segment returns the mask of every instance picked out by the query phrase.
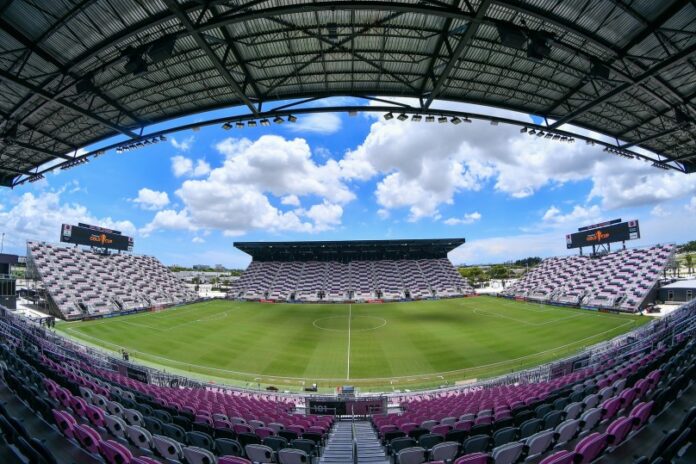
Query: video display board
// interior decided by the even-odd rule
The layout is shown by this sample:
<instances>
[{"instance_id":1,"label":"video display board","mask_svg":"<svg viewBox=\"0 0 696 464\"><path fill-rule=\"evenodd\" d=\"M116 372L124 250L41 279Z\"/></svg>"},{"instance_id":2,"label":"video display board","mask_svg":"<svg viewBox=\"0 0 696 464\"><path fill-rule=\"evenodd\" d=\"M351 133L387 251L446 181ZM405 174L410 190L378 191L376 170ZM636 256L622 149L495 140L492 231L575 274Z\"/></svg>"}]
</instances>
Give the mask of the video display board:
<instances>
[{"instance_id":1,"label":"video display board","mask_svg":"<svg viewBox=\"0 0 696 464\"><path fill-rule=\"evenodd\" d=\"M619 223L579 232L566 235L566 243L568 249L625 241L639 239L640 237L640 232L638 220L632 220L625 222Z\"/></svg>"},{"instance_id":2,"label":"video display board","mask_svg":"<svg viewBox=\"0 0 696 464\"><path fill-rule=\"evenodd\" d=\"M122 251L133 251L133 240L132 238L110 230L101 228L93 227L76 226L67 224L62 225L60 240L62 242L110 249Z\"/></svg>"}]
</instances>

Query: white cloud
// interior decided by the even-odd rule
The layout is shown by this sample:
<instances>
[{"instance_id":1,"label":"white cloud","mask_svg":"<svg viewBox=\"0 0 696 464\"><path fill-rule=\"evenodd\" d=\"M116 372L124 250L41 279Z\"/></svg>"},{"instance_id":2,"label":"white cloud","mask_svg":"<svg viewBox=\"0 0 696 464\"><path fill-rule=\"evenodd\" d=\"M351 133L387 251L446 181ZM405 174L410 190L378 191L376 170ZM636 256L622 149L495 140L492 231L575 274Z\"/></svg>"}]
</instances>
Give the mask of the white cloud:
<instances>
[{"instance_id":1,"label":"white cloud","mask_svg":"<svg viewBox=\"0 0 696 464\"><path fill-rule=\"evenodd\" d=\"M657 204L659 205L654 206L650 212L650 214L656 217L661 217L663 218L669 216L671 213L661 205Z\"/></svg>"},{"instance_id":2,"label":"white cloud","mask_svg":"<svg viewBox=\"0 0 696 464\"><path fill-rule=\"evenodd\" d=\"M685 207L687 210L688 211L696 214L696 196L693 196L690 201Z\"/></svg>"},{"instance_id":3,"label":"white cloud","mask_svg":"<svg viewBox=\"0 0 696 464\"><path fill-rule=\"evenodd\" d=\"M170 142L173 147L179 151L184 152L189 151L191 148L195 139L192 135L183 140L179 141L173 137L170 138Z\"/></svg>"},{"instance_id":4,"label":"white cloud","mask_svg":"<svg viewBox=\"0 0 696 464\"><path fill-rule=\"evenodd\" d=\"M193 169L193 162L191 159L178 155L171 158L172 170L173 174L177 177L181 177L190 173Z\"/></svg>"},{"instance_id":5,"label":"white cloud","mask_svg":"<svg viewBox=\"0 0 696 464\"><path fill-rule=\"evenodd\" d=\"M340 225L344 204L353 200L355 196L340 178L340 168L335 160L327 160L323 165L316 162L306 141L299 138L288 140L280 136L266 135L255 141L229 138L217 143L216 148L226 157L223 165L210 171L206 178L198 180L186 180L176 192L184 206L181 211L168 213L178 215L180 220L168 222L169 217L156 218L145 228L148 233L159 228L217 229L229 236L236 236L253 229L276 231L296 231L308 233L324 231ZM273 206L269 196L278 197L282 205L299 207L301 197L320 198L319 202L304 209L300 208L284 212Z\"/></svg>"},{"instance_id":6,"label":"white cloud","mask_svg":"<svg viewBox=\"0 0 696 464\"><path fill-rule=\"evenodd\" d=\"M300 205L300 201L297 195L287 195L281 198L281 204L289 206L294 206L299 207Z\"/></svg>"},{"instance_id":7,"label":"white cloud","mask_svg":"<svg viewBox=\"0 0 696 464\"><path fill-rule=\"evenodd\" d=\"M132 222L127 220L116 220L110 217L96 217L88 211L86 207L77 203L65 203L60 200L65 189L54 191L46 191L35 194L31 192L27 192L15 199L14 203L10 203L6 209L0 210L0 222L2 229L6 234L6 245L18 248L28 239L58 241L61 223L75 224L81 222L98 225L108 228L119 230L128 235L136 235L136 228Z\"/></svg>"},{"instance_id":8,"label":"white cloud","mask_svg":"<svg viewBox=\"0 0 696 464\"><path fill-rule=\"evenodd\" d=\"M339 131L342 126L342 121L340 115L333 113L316 113L316 114L299 115L297 122L293 123L287 123L286 126L292 131L300 133L307 133L305 132L324 134L332 134Z\"/></svg>"},{"instance_id":9,"label":"white cloud","mask_svg":"<svg viewBox=\"0 0 696 464\"><path fill-rule=\"evenodd\" d=\"M482 121L457 125L386 121L379 115L372 115L374 121L365 140L340 161L343 178L351 180L377 179L375 195L381 209L409 208L410 220L438 216L440 205L452 203L459 192L480 190L490 181L495 190L512 198L525 198L533 195L543 188L551 188L571 182L589 181L592 185L588 200L597 200L605 210L630 206L649 205L672 199L683 198L696 190L696 176L685 176L681 173L660 171L640 161L623 159L603 152L601 148L580 143L562 143L520 133L518 127L504 125L494 126ZM490 114L510 117L511 112L438 101L439 108L484 111ZM528 116L516 114L514 118L524 121ZM577 130L589 135L589 131Z\"/></svg>"},{"instance_id":10,"label":"white cloud","mask_svg":"<svg viewBox=\"0 0 696 464\"><path fill-rule=\"evenodd\" d=\"M601 215L601 208L597 205L586 207L576 204L572 210L564 215L558 207L552 205L542 216L542 220L547 223L555 225L565 225L569 224L574 226L580 224L599 222Z\"/></svg>"},{"instance_id":11,"label":"white cloud","mask_svg":"<svg viewBox=\"0 0 696 464\"><path fill-rule=\"evenodd\" d=\"M379 218L384 220L385 219L389 218L390 214L389 210L384 208L381 208L377 210L377 214Z\"/></svg>"},{"instance_id":12,"label":"white cloud","mask_svg":"<svg viewBox=\"0 0 696 464\"><path fill-rule=\"evenodd\" d=\"M203 237L196 236L192 238L192 243L201 244L201 243L205 243L205 239L201 238Z\"/></svg>"},{"instance_id":13,"label":"white cloud","mask_svg":"<svg viewBox=\"0 0 696 464\"><path fill-rule=\"evenodd\" d=\"M178 212L170 209L166 210L158 211L152 221L140 230L140 233L146 237L156 230L161 229L188 230L193 231L197 229L192 223L188 213L184 210Z\"/></svg>"},{"instance_id":14,"label":"white cloud","mask_svg":"<svg viewBox=\"0 0 696 464\"><path fill-rule=\"evenodd\" d=\"M480 220L482 216L479 212L469 213L465 214L463 218L449 218L443 221L444 224L453 226L458 225L471 224Z\"/></svg>"},{"instance_id":15,"label":"white cloud","mask_svg":"<svg viewBox=\"0 0 696 464\"><path fill-rule=\"evenodd\" d=\"M167 193L152 190L148 188L143 188L139 190L137 198L133 199L132 201L139 204L143 209L152 210L158 210L169 204L170 201Z\"/></svg>"},{"instance_id":16,"label":"white cloud","mask_svg":"<svg viewBox=\"0 0 696 464\"><path fill-rule=\"evenodd\" d=\"M179 155L177 155L171 158L172 168L173 174L177 177L181 177L185 176L190 177L201 177L207 175L211 170L210 165L204 160L198 159L194 165L194 160Z\"/></svg>"}]
</instances>

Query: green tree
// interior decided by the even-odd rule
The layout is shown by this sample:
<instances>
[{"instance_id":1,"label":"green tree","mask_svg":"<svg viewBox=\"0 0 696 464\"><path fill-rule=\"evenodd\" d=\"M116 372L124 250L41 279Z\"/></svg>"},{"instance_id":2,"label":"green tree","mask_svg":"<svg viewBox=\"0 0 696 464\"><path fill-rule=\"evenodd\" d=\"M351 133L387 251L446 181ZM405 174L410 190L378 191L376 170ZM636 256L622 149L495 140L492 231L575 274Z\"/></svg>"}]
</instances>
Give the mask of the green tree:
<instances>
[{"instance_id":1,"label":"green tree","mask_svg":"<svg viewBox=\"0 0 696 464\"><path fill-rule=\"evenodd\" d=\"M465 279L467 279L471 285L476 285L482 281L484 276L484 273L482 269L476 266L466 267L459 268L460 275Z\"/></svg>"},{"instance_id":2,"label":"green tree","mask_svg":"<svg viewBox=\"0 0 696 464\"><path fill-rule=\"evenodd\" d=\"M490 277L494 279L504 279L508 277L509 275L509 271L507 267L502 265L494 265L490 270Z\"/></svg>"},{"instance_id":3,"label":"green tree","mask_svg":"<svg viewBox=\"0 0 696 464\"><path fill-rule=\"evenodd\" d=\"M693 257L691 254L687 254L685 258L685 262L687 266L689 275L690 274L692 274L693 264Z\"/></svg>"}]
</instances>

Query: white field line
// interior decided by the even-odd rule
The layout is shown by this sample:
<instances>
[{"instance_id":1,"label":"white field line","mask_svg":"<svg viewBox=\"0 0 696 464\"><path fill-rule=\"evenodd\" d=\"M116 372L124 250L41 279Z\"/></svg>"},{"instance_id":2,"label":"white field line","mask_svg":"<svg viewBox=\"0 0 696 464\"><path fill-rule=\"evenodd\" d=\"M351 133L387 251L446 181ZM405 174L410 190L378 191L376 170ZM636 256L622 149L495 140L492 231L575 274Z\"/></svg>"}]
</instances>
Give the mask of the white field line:
<instances>
[{"instance_id":1,"label":"white field line","mask_svg":"<svg viewBox=\"0 0 696 464\"><path fill-rule=\"evenodd\" d=\"M352 310L352 306L353 305L349 304L348 328L347 361L347 372L346 379L347 381L350 377L350 362L351 342L351 326Z\"/></svg>"},{"instance_id":2,"label":"white field line","mask_svg":"<svg viewBox=\"0 0 696 464\"><path fill-rule=\"evenodd\" d=\"M422 379L435 378L439 375L462 374L470 371L508 364L515 362L569 347L605 334L635 323L635 320L627 320L625 323L602 332L574 341L570 343L515 358L502 360L497 362L460 369L446 371L387 377L381 377L355 378L352 380L361 381L383 381L420 378ZM231 374L269 378L285 380L301 381L306 379L306 377L296 377L280 376L224 369L188 363L132 349L127 349L131 354L135 353L144 355L147 358L152 358L165 361L175 366L178 365ZM106 344L119 348L128 348L82 333L72 336L78 339L83 338L93 339L96 345L102 347ZM313 378L314 380L323 381L332 381L334 382L344 380L335 378ZM72 331L70 326L66 331Z\"/></svg>"}]
</instances>

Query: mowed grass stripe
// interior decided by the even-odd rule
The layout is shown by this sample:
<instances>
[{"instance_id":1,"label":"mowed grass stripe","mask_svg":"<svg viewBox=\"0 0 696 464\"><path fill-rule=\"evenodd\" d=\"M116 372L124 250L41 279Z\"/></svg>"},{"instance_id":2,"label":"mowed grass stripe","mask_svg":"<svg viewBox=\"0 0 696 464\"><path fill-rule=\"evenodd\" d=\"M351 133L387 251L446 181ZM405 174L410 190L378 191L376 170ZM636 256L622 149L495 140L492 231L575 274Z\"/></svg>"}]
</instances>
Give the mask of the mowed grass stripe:
<instances>
[{"instance_id":1,"label":"mowed grass stripe","mask_svg":"<svg viewBox=\"0 0 696 464\"><path fill-rule=\"evenodd\" d=\"M531 366L568 355L584 347L626 332L648 321L647 317L605 314L584 310L544 306L486 297L373 305L331 305L269 304L216 300L168 310L87 322L61 323L56 328L71 336L115 351L122 347L140 359L166 367L236 383L254 382L286 385L297 389L304 382L317 382L328 389L347 381L348 316L351 312L350 383L368 388L432 386L445 380L452 381L486 377Z\"/></svg>"}]
</instances>

